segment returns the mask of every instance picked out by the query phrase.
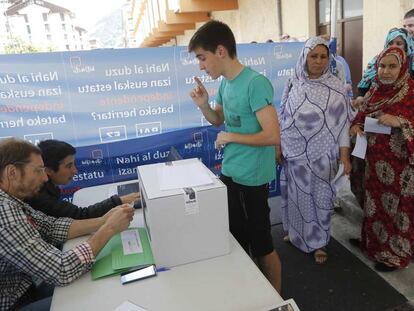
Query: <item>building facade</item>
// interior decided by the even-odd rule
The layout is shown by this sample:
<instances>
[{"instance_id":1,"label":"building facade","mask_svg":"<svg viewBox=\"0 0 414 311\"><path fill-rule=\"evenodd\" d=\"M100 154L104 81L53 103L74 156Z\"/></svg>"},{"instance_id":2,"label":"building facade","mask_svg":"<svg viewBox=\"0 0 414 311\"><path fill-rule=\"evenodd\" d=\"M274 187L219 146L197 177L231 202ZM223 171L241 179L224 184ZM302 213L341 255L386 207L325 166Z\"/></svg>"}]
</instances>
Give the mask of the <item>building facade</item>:
<instances>
[{"instance_id":1,"label":"building facade","mask_svg":"<svg viewBox=\"0 0 414 311\"><path fill-rule=\"evenodd\" d=\"M28 44L42 51L46 51L50 50L57 51L84 50L89 48L88 38L86 30L77 26L74 14L69 10L46 1L38 0L19 0L17 1L9 1L9 5L2 19L0 28L4 26L5 32L2 32L2 44L3 52L6 45L10 45L22 43Z\"/></svg>"},{"instance_id":2,"label":"building facade","mask_svg":"<svg viewBox=\"0 0 414 311\"><path fill-rule=\"evenodd\" d=\"M335 2L337 9L337 35L339 46L338 53L347 60L351 68L354 86L358 83L363 69L369 60L382 50L385 37L389 29L395 27L401 27L404 13L414 7L414 0L264 0L259 1L243 0L211 0L207 1L193 0L127 0L124 14L126 21L128 47L145 47L167 45L187 45L195 30L208 20L217 19L227 23L232 29L238 43L277 41L288 36L293 40L304 40L308 37L330 33L330 18L331 8Z\"/></svg>"}]
</instances>

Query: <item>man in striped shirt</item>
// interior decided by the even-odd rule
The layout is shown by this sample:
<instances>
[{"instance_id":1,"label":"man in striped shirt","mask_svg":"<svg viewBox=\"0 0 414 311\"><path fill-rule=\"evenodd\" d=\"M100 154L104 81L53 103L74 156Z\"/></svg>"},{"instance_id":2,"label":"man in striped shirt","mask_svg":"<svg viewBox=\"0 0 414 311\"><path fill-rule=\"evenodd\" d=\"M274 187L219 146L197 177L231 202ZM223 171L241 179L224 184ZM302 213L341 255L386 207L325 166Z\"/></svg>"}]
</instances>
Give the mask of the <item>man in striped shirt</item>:
<instances>
[{"instance_id":1,"label":"man in striped shirt","mask_svg":"<svg viewBox=\"0 0 414 311\"><path fill-rule=\"evenodd\" d=\"M113 235L126 229L133 217L134 209L125 204L113 209L102 217L84 220L75 220L68 218L53 218L33 209L23 201L37 193L47 179L40 149L26 141L12 138L0 141L0 293L0 310L16 309L33 302L36 290L32 280L37 279L56 286L65 286L72 282L90 269L95 260L95 256ZM65 251L61 251L55 247L68 239L87 234L95 232L89 239L72 249Z\"/></svg>"}]
</instances>

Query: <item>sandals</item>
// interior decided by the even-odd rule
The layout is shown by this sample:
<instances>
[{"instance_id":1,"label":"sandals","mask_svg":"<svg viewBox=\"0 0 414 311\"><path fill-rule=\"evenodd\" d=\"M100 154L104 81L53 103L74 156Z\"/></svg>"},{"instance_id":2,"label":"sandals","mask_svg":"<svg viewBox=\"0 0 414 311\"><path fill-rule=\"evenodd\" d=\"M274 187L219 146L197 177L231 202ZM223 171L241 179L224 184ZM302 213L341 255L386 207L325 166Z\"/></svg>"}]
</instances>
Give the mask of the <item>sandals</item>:
<instances>
[{"instance_id":1,"label":"sandals","mask_svg":"<svg viewBox=\"0 0 414 311\"><path fill-rule=\"evenodd\" d=\"M314 251L313 255L316 263L321 265L326 263L327 259L328 259L328 255L326 247L322 247ZM287 243L291 243L290 239L288 234L283 237L283 242Z\"/></svg>"},{"instance_id":2,"label":"sandals","mask_svg":"<svg viewBox=\"0 0 414 311\"><path fill-rule=\"evenodd\" d=\"M361 248L361 240L358 238L349 238L349 243L353 246L359 248Z\"/></svg>"},{"instance_id":3,"label":"sandals","mask_svg":"<svg viewBox=\"0 0 414 311\"><path fill-rule=\"evenodd\" d=\"M316 250L315 249L314 254L315 262L318 264L325 264L328 258L328 254L326 248L324 247L321 248Z\"/></svg>"},{"instance_id":4,"label":"sandals","mask_svg":"<svg viewBox=\"0 0 414 311\"><path fill-rule=\"evenodd\" d=\"M376 262L374 267L375 269L376 270L380 272L390 272L394 271L398 269L398 267L393 266L389 266L385 264L380 262Z\"/></svg>"}]
</instances>

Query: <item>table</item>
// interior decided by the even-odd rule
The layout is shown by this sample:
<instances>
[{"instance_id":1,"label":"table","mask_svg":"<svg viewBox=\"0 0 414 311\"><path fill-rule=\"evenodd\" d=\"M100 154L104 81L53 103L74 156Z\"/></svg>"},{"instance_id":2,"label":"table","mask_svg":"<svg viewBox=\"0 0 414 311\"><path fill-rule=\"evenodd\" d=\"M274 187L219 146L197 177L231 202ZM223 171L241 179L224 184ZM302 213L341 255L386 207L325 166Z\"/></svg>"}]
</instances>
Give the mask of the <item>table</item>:
<instances>
[{"instance_id":1,"label":"table","mask_svg":"<svg viewBox=\"0 0 414 311\"><path fill-rule=\"evenodd\" d=\"M227 255L175 267L168 271L158 273L156 277L142 280L125 285L121 285L119 275L95 281L91 280L90 273L87 273L67 287L56 288L54 294L51 307L51 311L113 310L126 300L130 301L150 311L218 310L222 311L227 310L247 311L258 310L270 310L283 301L279 295L234 238L231 235L230 248L231 252ZM121 182L114 184L85 188L76 192L73 199L73 203L85 206L107 197L109 192ZM131 226L143 226L142 210L137 210ZM88 237L81 237L69 241L65 243L64 249L69 249Z\"/></svg>"}]
</instances>

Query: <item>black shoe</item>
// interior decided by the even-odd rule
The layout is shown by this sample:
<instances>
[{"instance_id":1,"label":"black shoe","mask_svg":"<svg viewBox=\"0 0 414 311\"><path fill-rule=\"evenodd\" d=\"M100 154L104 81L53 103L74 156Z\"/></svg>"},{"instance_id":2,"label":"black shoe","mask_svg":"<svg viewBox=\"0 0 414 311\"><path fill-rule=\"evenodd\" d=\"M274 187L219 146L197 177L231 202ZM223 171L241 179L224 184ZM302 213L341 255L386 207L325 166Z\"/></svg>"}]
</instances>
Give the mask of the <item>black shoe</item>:
<instances>
[{"instance_id":1,"label":"black shoe","mask_svg":"<svg viewBox=\"0 0 414 311\"><path fill-rule=\"evenodd\" d=\"M375 269L376 270L382 272L390 272L394 271L398 269L397 267L394 267L386 265L383 263L377 262L374 267Z\"/></svg>"},{"instance_id":2,"label":"black shoe","mask_svg":"<svg viewBox=\"0 0 414 311\"><path fill-rule=\"evenodd\" d=\"M349 242L352 246L360 248L361 247L361 243L360 239L356 238L351 238L350 237Z\"/></svg>"}]
</instances>

